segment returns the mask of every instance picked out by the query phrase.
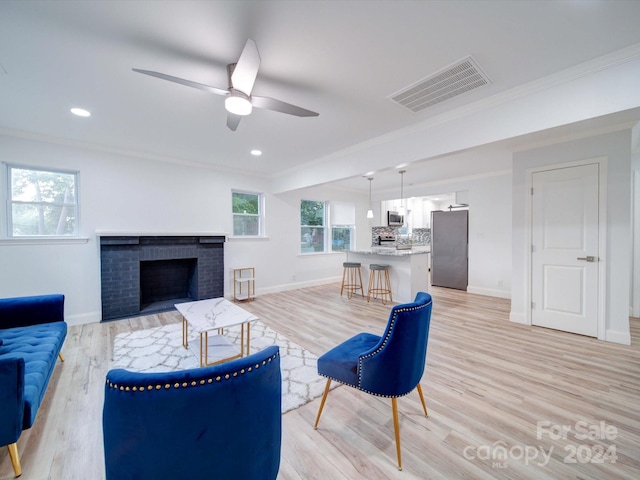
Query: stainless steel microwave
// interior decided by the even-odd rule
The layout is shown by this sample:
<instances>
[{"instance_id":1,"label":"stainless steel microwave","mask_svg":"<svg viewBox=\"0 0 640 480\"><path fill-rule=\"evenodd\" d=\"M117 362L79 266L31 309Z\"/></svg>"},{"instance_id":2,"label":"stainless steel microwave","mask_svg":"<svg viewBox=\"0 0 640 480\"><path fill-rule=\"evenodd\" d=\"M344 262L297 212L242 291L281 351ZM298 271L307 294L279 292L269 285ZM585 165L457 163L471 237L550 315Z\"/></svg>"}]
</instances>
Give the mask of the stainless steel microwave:
<instances>
[{"instance_id":1,"label":"stainless steel microwave","mask_svg":"<svg viewBox=\"0 0 640 480\"><path fill-rule=\"evenodd\" d=\"M397 212L392 211L388 211L388 226L403 226L404 224L404 216L400 214Z\"/></svg>"}]
</instances>

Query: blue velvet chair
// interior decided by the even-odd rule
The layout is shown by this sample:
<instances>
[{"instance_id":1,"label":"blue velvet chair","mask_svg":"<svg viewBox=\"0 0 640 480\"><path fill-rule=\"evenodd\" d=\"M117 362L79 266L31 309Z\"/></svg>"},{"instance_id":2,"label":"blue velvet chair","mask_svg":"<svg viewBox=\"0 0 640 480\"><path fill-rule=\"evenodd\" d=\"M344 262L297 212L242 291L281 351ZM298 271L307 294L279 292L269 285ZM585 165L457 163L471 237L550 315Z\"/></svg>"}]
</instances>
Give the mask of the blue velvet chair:
<instances>
[{"instance_id":1,"label":"blue velvet chair","mask_svg":"<svg viewBox=\"0 0 640 480\"><path fill-rule=\"evenodd\" d=\"M228 362L207 367L163 373L135 373L120 369L109 371L107 375L103 415L103 426L106 480L144 479L155 480L168 478L269 480L276 479L280 463L281 441L281 394L282 390L279 348L273 345L257 353Z\"/></svg>"},{"instance_id":2,"label":"blue velvet chair","mask_svg":"<svg viewBox=\"0 0 640 480\"><path fill-rule=\"evenodd\" d=\"M398 464L398 468L402 471L401 453L397 404L397 397L404 396L417 388L426 417L428 414L420 383L424 370L432 306L432 298L428 293L418 292L413 303L392 306L386 329L382 336L365 333L361 333L347 340L321 356L317 362L318 373L328 378L314 427L316 430L329 391L332 379L373 395L391 398Z\"/></svg>"}]
</instances>

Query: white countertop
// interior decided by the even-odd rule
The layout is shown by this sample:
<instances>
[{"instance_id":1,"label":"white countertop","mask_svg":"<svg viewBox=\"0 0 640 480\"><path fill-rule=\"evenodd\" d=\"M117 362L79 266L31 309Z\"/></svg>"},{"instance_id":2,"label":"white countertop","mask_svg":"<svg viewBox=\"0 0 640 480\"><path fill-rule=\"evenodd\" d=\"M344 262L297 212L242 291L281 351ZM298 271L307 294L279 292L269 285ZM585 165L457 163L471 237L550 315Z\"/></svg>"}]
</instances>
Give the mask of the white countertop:
<instances>
[{"instance_id":1,"label":"white countertop","mask_svg":"<svg viewBox=\"0 0 640 480\"><path fill-rule=\"evenodd\" d=\"M397 249L394 247L377 247L373 246L370 250L355 250L351 251L352 253L363 254L383 255L392 256L407 256L419 254L426 254L430 253L430 246L417 246L410 249Z\"/></svg>"}]
</instances>

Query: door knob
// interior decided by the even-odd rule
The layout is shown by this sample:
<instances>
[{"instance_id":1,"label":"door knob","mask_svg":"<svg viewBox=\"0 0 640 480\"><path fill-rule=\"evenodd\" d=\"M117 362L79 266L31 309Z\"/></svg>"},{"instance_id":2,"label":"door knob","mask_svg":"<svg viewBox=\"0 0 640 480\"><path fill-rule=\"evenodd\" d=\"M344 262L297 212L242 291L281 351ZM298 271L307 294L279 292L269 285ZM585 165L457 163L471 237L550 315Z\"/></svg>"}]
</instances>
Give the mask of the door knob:
<instances>
[{"instance_id":1,"label":"door knob","mask_svg":"<svg viewBox=\"0 0 640 480\"><path fill-rule=\"evenodd\" d=\"M591 262L595 262L595 256L588 256L584 257L578 257L577 260Z\"/></svg>"}]
</instances>

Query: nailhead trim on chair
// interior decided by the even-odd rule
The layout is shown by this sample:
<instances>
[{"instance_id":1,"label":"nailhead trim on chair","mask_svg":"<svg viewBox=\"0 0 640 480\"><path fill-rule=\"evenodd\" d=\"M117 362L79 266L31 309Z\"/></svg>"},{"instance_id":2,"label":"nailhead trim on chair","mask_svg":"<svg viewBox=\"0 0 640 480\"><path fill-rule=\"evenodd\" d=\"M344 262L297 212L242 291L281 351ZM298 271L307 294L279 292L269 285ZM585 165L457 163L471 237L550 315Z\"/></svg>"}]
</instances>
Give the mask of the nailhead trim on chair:
<instances>
[{"instance_id":1,"label":"nailhead trim on chair","mask_svg":"<svg viewBox=\"0 0 640 480\"><path fill-rule=\"evenodd\" d=\"M362 359L371 357L380 352L380 351L386 344L390 336L395 325L396 317L399 312L412 311L427 307L432 304L432 300L426 304L415 307L407 307L396 310L391 320L391 324L387 334L384 339L380 347L373 352L363 357L359 357L358 380L358 385L351 385L329 376L322 374L319 375L342 384L351 386L369 394L380 397L389 398L397 398L408 395L411 391L401 395L386 395L380 394L361 388Z\"/></svg>"},{"instance_id":2,"label":"nailhead trim on chair","mask_svg":"<svg viewBox=\"0 0 640 480\"><path fill-rule=\"evenodd\" d=\"M215 382L213 381L219 382L223 379L228 380L233 377L251 372L255 369L259 369L261 365L265 366L279 355L278 353L260 363L255 364L255 366L251 367L243 368L238 371L226 373L223 377L219 375L214 378L212 377L196 379L192 380L190 383L186 382L160 385L160 384L141 386L136 385L132 386L128 385L120 385L113 383L107 378L106 382L109 388L113 388L117 390L124 391L142 392L145 391L158 390L175 388L175 389L201 386Z\"/></svg>"},{"instance_id":3,"label":"nailhead trim on chair","mask_svg":"<svg viewBox=\"0 0 640 480\"><path fill-rule=\"evenodd\" d=\"M379 353L384 348L392 333L395 325L397 314L407 311L413 311L421 309L431 305L433 301L430 301L423 305L411 307L407 307L395 310L393 316L390 321L390 325L383 341L379 348L367 355L359 358L358 373L358 383L357 388L372 395L376 396L389 398L400 397L406 395L411 392L400 395L384 395L372 392L362 388L361 386L362 360L368 358L372 357Z\"/></svg>"}]
</instances>

